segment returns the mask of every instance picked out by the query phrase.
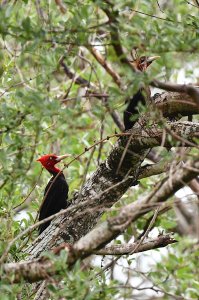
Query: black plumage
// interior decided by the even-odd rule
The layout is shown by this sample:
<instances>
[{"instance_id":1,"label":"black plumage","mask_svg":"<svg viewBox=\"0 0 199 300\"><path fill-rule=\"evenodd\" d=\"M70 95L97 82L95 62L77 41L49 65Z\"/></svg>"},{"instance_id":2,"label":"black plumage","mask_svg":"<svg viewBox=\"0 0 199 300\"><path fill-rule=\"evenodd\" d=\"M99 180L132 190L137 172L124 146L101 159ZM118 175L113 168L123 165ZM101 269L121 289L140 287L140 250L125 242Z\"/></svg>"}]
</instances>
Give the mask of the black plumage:
<instances>
[{"instance_id":1,"label":"black plumage","mask_svg":"<svg viewBox=\"0 0 199 300\"><path fill-rule=\"evenodd\" d=\"M124 112L123 117L124 122L125 130L127 130L131 129L136 122L139 116L139 112L138 109L139 105L145 105L151 101L150 98L150 91L149 87L141 87L133 96L130 100L127 101L128 103L127 107ZM158 58L158 56L154 56L150 57L146 56L142 56L132 62L131 62L138 71L142 72L146 71L146 70L151 63Z\"/></svg>"},{"instance_id":2,"label":"black plumage","mask_svg":"<svg viewBox=\"0 0 199 300\"><path fill-rule=\"evenodd\" d=\"M39 221L40 221L54 214L67 207L68 192L69 188L64 175L63 173L60 173L56 179L55 178L57 175L57 173L50 172L54 174L48 183L45 189L44 196L45 199L41 206L39 213ZM39 234L40 234L49 226L51 221L49 221L39 226Z\"/></svg>"},{"instance_id":3,"label":"black plumage","mask_svg":"<svg viewBox=\"0 0 199 300\"><path fill-rule=\"evenodd\" d=\"M125 128L125 130L127 130L131 129L136 122L139 116L138 105L140 104L145 105L145 98L142 91L140 90L128 101L128 105L124 112L123 117L124 124Z\"/></svg>"},{"instance_id":4,"label":"black plumage","mask_svg":"<svg viewBox=\"0 0 199 300\"><path fill-rule=\"evenodd\" d=\"M67 200L68 198L68 192L69 188L63 173L59 168L55 167L55 165L64 159L70 156L70 154L66 154L61 156L58 156L54 154L47 154L37 159L43 166L52 176L45 189L44 193L44 197L43 201L39 210L39 222L50 216L55 214L68 206ZM50 225L51 221L47 221L39 226L39 235Z\"/></svg>"}]
</instances>

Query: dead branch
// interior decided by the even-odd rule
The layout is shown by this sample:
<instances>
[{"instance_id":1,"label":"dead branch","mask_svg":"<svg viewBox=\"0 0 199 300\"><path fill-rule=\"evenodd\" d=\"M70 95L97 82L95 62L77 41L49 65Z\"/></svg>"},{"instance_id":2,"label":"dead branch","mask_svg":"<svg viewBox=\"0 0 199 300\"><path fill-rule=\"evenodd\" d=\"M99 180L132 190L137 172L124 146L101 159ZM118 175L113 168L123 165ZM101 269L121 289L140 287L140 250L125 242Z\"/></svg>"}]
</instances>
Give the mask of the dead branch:
<instances>
[{"instance_id":1,"label":"dead branch","mask_svg":"<svg viewBox=\"0 0 199 300\"><path fill-rule=\"evenodd\" d=\"M137 247L139 242L132 243L119 245L115 245L107 246L104 248L100 250L95 251L92 253L99 255L124 255L134 253L142 252L158 248L168 246L166 245L174 243L176 242L176 240L172 238L170 234L166 234L168 235L161 235L154 239L150 239L144 242L138 247Z\"/></svg>"}]
</instances>

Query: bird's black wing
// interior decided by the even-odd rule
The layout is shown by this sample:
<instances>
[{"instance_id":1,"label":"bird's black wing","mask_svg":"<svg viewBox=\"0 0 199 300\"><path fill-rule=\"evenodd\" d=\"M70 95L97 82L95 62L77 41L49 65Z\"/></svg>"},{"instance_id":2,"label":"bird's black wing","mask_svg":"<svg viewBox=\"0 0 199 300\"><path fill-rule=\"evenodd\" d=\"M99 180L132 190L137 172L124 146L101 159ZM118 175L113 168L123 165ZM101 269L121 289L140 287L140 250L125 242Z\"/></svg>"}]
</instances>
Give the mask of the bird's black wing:
<instances>
[{"instance_id":1,"label":"bird's black wing","mask_svg":"<svg viewBox=\"0 0 199 300\"><path fill-rule=\"evenodd\" d=\"M68 185L63 175L61 174L62 175L58 176L50 188L51 184L54 179L54 177L52 177L45 189L44 198L46 194L47 193L46 199L44 201L40 209L39 215L39 219L40 221L54 214L67 207L68 189ZM39 234L43 231L49 226L50 222L51 221L49 221L45 223L39 226Z\"/></svg>"},{"instance_id":2,"label":"bird's black wing","mask_svg":"<svg viewBox=\"0 0 199 300\"><path fill-rule=\"evenodd\" d=\"M138 108L139 104L145 105L146 103L145 98L142 91L140 89L128 102L127 108L126 108L124 112L123 117L124 122L125 130L127 130L131 129L136 122L139 116L139 113Z\"/></svg>"}]
</instances>

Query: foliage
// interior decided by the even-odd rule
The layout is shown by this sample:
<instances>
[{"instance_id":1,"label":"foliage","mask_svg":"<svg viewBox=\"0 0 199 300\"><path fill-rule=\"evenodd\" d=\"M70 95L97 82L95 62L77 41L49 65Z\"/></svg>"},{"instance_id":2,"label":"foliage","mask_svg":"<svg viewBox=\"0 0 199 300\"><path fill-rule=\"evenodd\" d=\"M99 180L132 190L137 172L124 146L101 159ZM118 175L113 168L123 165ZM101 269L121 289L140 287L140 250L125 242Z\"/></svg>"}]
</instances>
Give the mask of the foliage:
<instances>
[{"instance_id":1,"label":"foliage","mask_svg":"<svg viewBox=\"0 0 199 300\"><path fill-rule=\"evenodd\" d=\"M1 175L0 184L0 216L1 220L0 237L0 254L4 252L7 244L23 230L33 223L43 196L43 191L49 176L44 170L40 177L40 167L36 160L41 154L55 152L61 154L70 153L74 156L79 154L96 141L118 130L111 117L104 99L81 97L82 88L67 77L60 63L60 59L64 56L64 62L70 70L88 80L100 93L109 95L108 102L111 110L116 109L121 115L125 105L125 101L141 84L154 78L172 80L178 80L178 72L183 70L191 79L195 76L194 69L198 69L199 29L198 8L192 6L186 1L175 0L165 1L130 1L126 0L102 1L77 0L47 1L16 1L2 1L0 8L0 154ZM199 298L197 274L192 271L196 265L198 250L194 252L195 242L181 236L178 244L158 263L151 268L148 279L155 281L154 285L160 287L162 291L166 291L162 299L170 299L171 295L178 295L188 299L195 299ZM71 272L63 270L55 280L61 284L61 288L53 283L48 286L52 299L63 297L70 299L126 299L131 296L133 290L118 288L124 284L103 274L101 278L96 275L99 270L96 266L91 270L81 270L79 262ZM114 3L114 11L118 11L117 17L117 27L123 47L129 59L132 48L138 48L139 55L146 54L160 55L161 57L149 70L148 76L141 74L137 76L118 59L111 44L110 28L103 10L106 7L110 8L110 2ZM108 154L116 139L112 139L103 144L102 149L96 147L93 158L88 151L76 161L65 171L70 188L70 195L80 188L85 179ZM125 89L121 90L113 81L109 74L99 65L90 52L90 44L96 45L119 74ZM32 298L31 289L23 284L15 285L6 280L1 282L0 299L14 299L22 293L25 299ZM159 178L143 179L139 188L129 190L115 207L117 208L147 194ZM36 231L30 236L17 241L8 254L8 260L20 261L26 256L22 251L37 235ZM174 212L169 212L161 216L156 225L157 230L169 230L175 227L177 221ZM133 235L137 236L142 232L146 219L142 218L128 229L121 238L127 242ZM18 217L17 206L25 200L26 205L25 210L29 215ZM86 166L90 160L89 171L85 174ZM61 3L65 9L65 13L57 3ZM118 214L116 209L112 214Z\"/></svg>"}]
</instances>

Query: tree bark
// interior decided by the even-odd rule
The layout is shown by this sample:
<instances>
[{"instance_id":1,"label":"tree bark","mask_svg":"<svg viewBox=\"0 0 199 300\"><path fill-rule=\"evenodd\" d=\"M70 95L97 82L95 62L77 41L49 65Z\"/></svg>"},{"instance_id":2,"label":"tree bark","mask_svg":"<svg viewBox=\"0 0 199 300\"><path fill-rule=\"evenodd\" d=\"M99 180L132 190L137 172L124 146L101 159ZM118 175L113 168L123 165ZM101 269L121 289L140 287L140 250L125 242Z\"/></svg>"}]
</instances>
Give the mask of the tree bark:
<instances>
[{"instance_id":1,"label":"tree bark","mask_svg":"<svg viewBox=\"0 0 199 300\"><path fill-rule=\"evenodd\" d=\"M26 262L13 263L5 264L3 267L4 273L10 278L12 278L12 283L18 283L23 279L30 283L36 282L42 280L47 279L51 276L59 274L60 270L56 266L55 261L43 257L43 258L30 261ZM94 252L94 254L103 255L119 255L135 253L141 252L167 246L168 245L177 242L174 238L167 234L168 235L161 235L156 238L147 240L142 244L135 243L120 245L114 245ZM57 252L56 255L60 254L61 250L67 251L67 262L62 265L63 269L70 267L77 259L81 258L84 254L83 252L79 257L75 255L75 253L72 247L71 248L66 244L65 244L56 249Z\"/></svg>"},{"instance_id":2,"label":"tree bark","mask_svg":"<svg viewBox=\"0 0 199 300\"><path fill-rule=\"evenodd\" d=\"M80 194L76 194L71 201L71 205L90 199L91 203L85 206L85 215L81 210L81 213L75 212L67 214L54 220L44 233L39 236L28 250L31 259L38 257L45 250L50 249L63 242L71 243L72 244L78 240L92 229L96 224L103 211L117 202L132 184L134 184L138 178L141 165L150 149L153 147L161 145L163 133L164 130L153 124L147 131L139 126L129 131L133 134L129 136L122 136L116 143L105 162L101 164L97 170L90 177L85 184ZM199 135L199 124L195 124L190 122L174 122L172 123L167 123L167 125L173 133L183 138L183 143L178 142L178 146L182 145L185 146L187 141L193 141L195 137ZM164 146L170 146L168 139L168 135L166 135ZM89 208L93 210L86 212ZM120 169L117 168L120 163Z\"/></svg>"}]
</instances>

